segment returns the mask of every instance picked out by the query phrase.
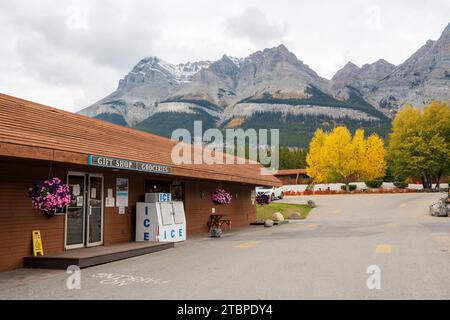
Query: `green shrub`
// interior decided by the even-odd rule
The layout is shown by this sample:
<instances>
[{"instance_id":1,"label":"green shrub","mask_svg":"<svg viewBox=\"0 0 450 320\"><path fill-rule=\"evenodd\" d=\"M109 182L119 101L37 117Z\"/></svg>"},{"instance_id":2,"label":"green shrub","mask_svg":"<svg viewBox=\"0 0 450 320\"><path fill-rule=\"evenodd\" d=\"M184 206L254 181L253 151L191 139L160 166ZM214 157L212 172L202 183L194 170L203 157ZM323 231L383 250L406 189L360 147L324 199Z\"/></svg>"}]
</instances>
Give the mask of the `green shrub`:
<instances>
[{"instance_id":1,"label":"green shrub","mask_svg":"<svg viewBox=\"0 0 450 320\"><path fill-rule=\"evenodd\" d=\"M356 190L357 186L354 184L349 184L349 191L351 192L355 190ZM346 185L342 185L341 187L341 191L342 190L346 191L347 189L346 190Z\"/></svg>"},{"instance_id":2,"label":"green shrub","mask_svg":"<svg viewBox=\"0 0 450 320\"><path fill-rule=\"evenodd\" d=\"M373 180L369 181L366 181L365 183L367 187L372 188L377 188L381 187L382 183L383 185L383 180Z\"/></svg>"},{"instance_id":3,"label":"green shrub","mask_svg":"<svg viewBox=\"0 0 450 320\"><path fill-rule=\"evenodd\" d=\"M408 183L400 181L395 181L394 184L395 187L399 188L404 189L408 187Z\"/></svg>"}]
</instances>

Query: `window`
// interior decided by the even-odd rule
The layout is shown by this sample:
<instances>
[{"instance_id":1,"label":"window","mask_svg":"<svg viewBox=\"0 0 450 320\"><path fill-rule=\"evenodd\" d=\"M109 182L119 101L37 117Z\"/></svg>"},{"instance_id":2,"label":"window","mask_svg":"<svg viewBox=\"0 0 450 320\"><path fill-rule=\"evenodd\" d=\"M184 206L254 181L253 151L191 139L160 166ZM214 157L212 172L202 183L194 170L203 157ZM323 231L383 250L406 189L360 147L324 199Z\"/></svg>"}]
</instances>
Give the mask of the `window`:
<instances>
[{"instance_id":1,"label":"window","mask_svg":"<svg viewBox=\"0 0 450 320\"><path fill-rule=\"evenodd\" d=\"M171 186L171 190L172 200L175 201L184 201L184 185L180 183L179 185L173 185Z\"/></svg>"},{"instance_id":2,"label":"window","mask_svg":"<svg viewBox=\"0 0 450 320\"><path fill-rule=\"evenodd\" d=\"M170 190L171 182L159 181L146 180L145 183L145 193L170 193Z\"/></svg>"},{"instance_id":3,"label":"window","mask_svg":"<svg viewBox=\"0 0 450 320\"><path fill-rule=\"evenodd\" d=\"M161 181L153 180L145 180L145 193L171 193L172 199L174 201L184 201L184 184L180 182Z\"/></svg>"}]
</instances>

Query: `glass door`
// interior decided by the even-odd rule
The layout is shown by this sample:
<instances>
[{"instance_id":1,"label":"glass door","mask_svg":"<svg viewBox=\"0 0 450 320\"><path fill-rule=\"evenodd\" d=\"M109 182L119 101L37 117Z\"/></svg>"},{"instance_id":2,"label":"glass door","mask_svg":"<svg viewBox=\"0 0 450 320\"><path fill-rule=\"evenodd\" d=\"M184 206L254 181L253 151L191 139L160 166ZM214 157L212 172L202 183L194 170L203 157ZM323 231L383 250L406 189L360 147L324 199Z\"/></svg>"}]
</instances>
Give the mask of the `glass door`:
<instances>
[{"instance_id":1,"label":"glass door","mask_svg":"<svg viewBox=\"0 0 450 320\"><path fill-rule=\"evenodd\" d=\"M103 176L101 175L90 174L88 177L89 181L88 201L87 214L87 233L86 246L92 246L101 245L103 242Z\"/></svg>"},{"instance_id":2,"label":"glass door","mask_svg":"<svg viewBox=\"0 0 450 320\"><path fill-rule=\"evenodd\" d=\"M67 207L65 223L66 227L65 238L65 247L68 249L84 247L85 231L85 190L86 188L85 173L75 173L73 172L68 174L68 183L72 197L71 203Z\"/></svg>"}]
</instances>

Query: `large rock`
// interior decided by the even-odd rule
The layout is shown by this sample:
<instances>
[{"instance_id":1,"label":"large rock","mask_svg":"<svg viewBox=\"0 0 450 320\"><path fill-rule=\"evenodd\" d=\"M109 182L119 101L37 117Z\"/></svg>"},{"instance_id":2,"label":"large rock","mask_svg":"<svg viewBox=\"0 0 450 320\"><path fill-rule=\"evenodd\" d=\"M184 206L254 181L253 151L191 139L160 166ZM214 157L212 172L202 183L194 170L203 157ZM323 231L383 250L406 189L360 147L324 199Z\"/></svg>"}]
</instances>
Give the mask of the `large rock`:
<instances>
[{"instance_id":1,"label":"large rock","mask_svg":"<svg viewBox=\"0 0 450 320\"><path fill-rule=\"evenodd\" d=\"M308 200L307 203L311 208L315 208L316 207L316 203L314 201L310 200Z\"/></svg>"},{"instance_id":2,"label":"large rock","mask_svg":"<svg viewBox=\"0 0 450 320\"><path fill-rule=\"evenodd\" d=\"M445 198L443 199L438 200L440 201L433 202L430 206L430 214L433 216L441 217L445 217L448 216L449 212L449 210L446 205L445 202Z\"/></svg>"},{"instance_id":3,"label":"large rock","mask_svg":"<svg viewBox=\"0 0 450 320\"><path fill-rule=\"evenodd\" d=\"M301 217L300 213L294 212L295 213L291 213L289 217L289 219L293 220L297 220L301 219Z\"/></svg>"},{"instance_id":4,"label":"large rock","mask_svg":"<svg viewBox=\"0 0 450 320\"><path fill-rule=\"evenodd\" d=\"M284 217L280 212L276 212L272 214L272 220L275 221L284 221Z\"/></svg>"},{"instance_id":5,"label":"large rock","mask_svg":"<svg viewBox=\"0 0 450 320\"><path fill-rule=\"evenodd\" d=\"M269 219L267 219L266 221L265 219L264 226L267 227L272 227L274 225L274 221Z\"/></svg>"},{"instance_id":6,"label":"large rock","mask_svg":"<svg viewBox=\"0 0 450 320\"><path fill-rule=\"evenodd\" d=\"M213 228L211 231L211 236L217 238L221 237L222 235L222 230L219 228Z\"/></svg>"}]
</instances>

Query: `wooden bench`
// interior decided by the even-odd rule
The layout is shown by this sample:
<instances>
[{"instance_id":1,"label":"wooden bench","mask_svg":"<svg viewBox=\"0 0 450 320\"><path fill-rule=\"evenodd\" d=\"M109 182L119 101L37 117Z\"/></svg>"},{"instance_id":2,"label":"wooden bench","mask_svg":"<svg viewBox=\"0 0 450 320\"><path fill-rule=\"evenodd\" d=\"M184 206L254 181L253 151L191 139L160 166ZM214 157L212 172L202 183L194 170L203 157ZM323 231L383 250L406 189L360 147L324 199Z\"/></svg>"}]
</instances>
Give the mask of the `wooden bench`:
<instances>
[{"instance_id":1,"label":"wooden bench","mask_svg":"<svg viewBox=\"0 0 450 320\"><path fill-rule=\"evenodd\" d=\"M231 230L232 220L230 219L221 219L220 222L220 227L225 224L228 226L228 230L230 231Z\"/></svg>"},{"instance_id":2,"label":"wooden bench","mask_svg":"<svg viewBox=\"0 0 450 320\"><path fill-rule=\"evenodd\" d=\"M211 228L219 228L220 226L220 221L223 217L223 215L217 214L211 214L210 217L209 221L207 223L208 232L210 232Z\"/></svg>"},{"instance_id":3,"label":"wooden bench","mask_svg":"<svg viewBox=\"0 0 450 320\"><path fill-rule=\"evenodd\" d=\"M207 223L208 232L210 232L211 228L219 228L223 225L225 224L228 226L228 230L231 230L231 226L232 222L231 219L224 218L224 215L218 214L211 214L210 217L209 221Z\"/></svg>"}]
</instances>

